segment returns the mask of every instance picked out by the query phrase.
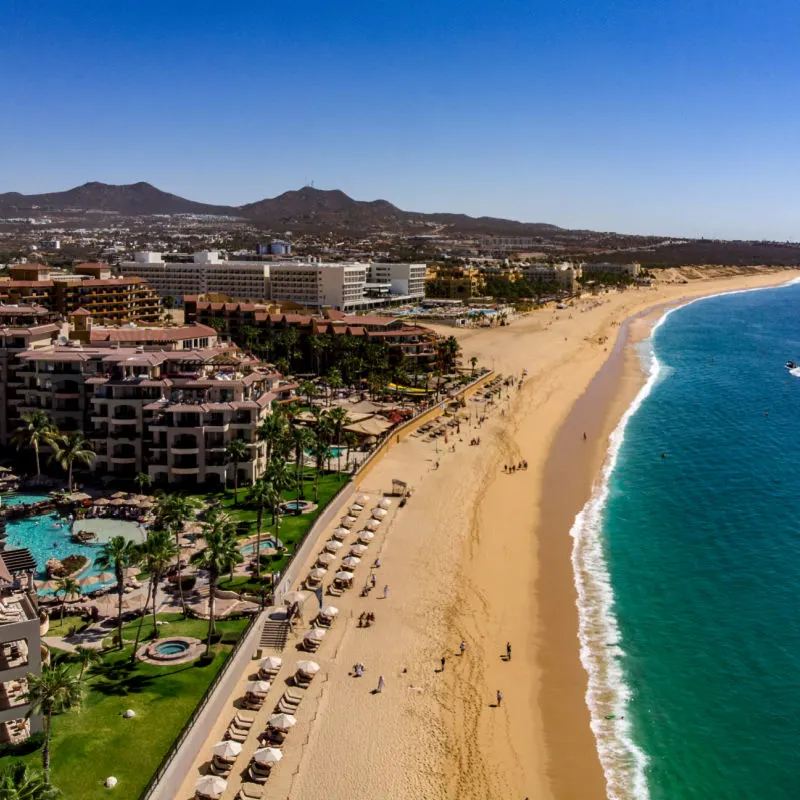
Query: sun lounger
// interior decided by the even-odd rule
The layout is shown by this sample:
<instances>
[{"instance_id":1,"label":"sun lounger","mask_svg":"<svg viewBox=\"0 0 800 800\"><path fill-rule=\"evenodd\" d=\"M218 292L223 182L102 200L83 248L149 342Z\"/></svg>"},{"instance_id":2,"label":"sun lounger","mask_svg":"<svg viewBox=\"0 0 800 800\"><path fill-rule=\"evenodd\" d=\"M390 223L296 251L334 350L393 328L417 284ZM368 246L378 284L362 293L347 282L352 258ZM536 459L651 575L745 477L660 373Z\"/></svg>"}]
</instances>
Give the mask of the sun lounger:
<instances>
[{"instance_id":1,"label":"sun lounger","mask_svg":"<svg viewBox=\"0 0 800 800\"><path fill-rule=\"evenodd\" d=\"M212 773L221 777L226 777L230 774L233 764L224 764L214 759L211 763L209 768Z\"/></svg>"},{"instance_id":2,"label":"sun lounger","mask_svg":"<svg viewBox=\"0 0 800 800\"><path fill-rule=\"evenodd\" d=\"M236 726L230 725L226 732L226 738L241 743L245 742L248 737L248 731L234 727Z\"/></svg>"},{"instance_id":3,"label":"sun lounger","mask_svg":"<svg viewBox=\"0 0 800 800\"><path fill-rule=\"evenodd\" d=\"M237 711L234 720L240 727L250 727L255 721L255 716L256 715L241 711Z\"/></svg>"},{"instance_id":4,"label":"sun lounger","mask_svg":"<svg viewBox=\"0 0 800 800\"><path fill-rule=\"evenodd\" d=\"M276 713L284 713L294 715L297 710L297 705L291 704L287 702L282 698L276 705L275 708Z\"/></svg>"},{"instance_id":5,"label":"sun lounger","mask_svg":"<svg viewBox=\"0 0 800 800\"><path fill-rule=\"evenodd\" d=\"M248 769L248 775L249 779L257 784L265 784L269 776L269 772L258 770L255 763L251 763Z\"/></svg>"},{"instance_id":6,"label":"sun lounger","mask_svg":"<svg viewBox=\"0 0 800 800\"><path fill-rule=\"evenodd\" d=\"M237 796L237 800L261 800L264 796L264 789L262 786L247 782L244 782L239 791Z\"/></svg>"}]
</instances>

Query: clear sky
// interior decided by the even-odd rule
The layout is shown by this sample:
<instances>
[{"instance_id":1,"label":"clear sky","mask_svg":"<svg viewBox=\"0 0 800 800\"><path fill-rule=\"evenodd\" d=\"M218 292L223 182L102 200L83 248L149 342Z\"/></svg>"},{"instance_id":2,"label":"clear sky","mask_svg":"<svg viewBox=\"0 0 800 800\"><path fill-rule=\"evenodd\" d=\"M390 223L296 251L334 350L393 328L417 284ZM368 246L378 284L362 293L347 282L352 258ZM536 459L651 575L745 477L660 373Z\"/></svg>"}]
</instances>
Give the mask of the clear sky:
<instances>
[{"instance_id":1,"label":"clear sky","mask_svg":"<svg viewBox=\"0 0 800 800\"><path fill-rule=\"evenodd\" d=\"M0 191L42 192L65 189L92 179L121 184L143 180L199 201L241 204L314 182L318 188L339 188L360 200L384 198L407 210L460 212L623 232L738 238L800 239L800 3L796 0L393 0L335 2L316 0L237 0L225 3L200 0L3 0L0 10Z\"/></svg>"}]
</instances>

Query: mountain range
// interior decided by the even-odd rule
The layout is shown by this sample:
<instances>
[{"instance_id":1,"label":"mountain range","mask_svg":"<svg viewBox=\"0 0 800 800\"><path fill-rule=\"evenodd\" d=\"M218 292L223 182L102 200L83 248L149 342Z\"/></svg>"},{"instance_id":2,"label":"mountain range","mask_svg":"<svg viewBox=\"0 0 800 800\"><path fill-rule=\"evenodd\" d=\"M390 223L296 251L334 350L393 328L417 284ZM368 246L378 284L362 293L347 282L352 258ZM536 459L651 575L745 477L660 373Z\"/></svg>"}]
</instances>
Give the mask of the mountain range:
<instances>
[{"instance_id":1,"label":"mountain range","mask_svg":"<svg viewBox=\"0 0 800 800\"><path fill-rule=\"evenodd\" d=\"M278 231L364 233L383 231L410 234L432 232L444 228L455 233L543 236L567 232L557 226L541 223L525 223L504 219L447 213L421 213L402 210L386 200L358 201L339 190L321 190L309 186L241 206L216 205L197 202L161 190L145 182L123 185L90 182L66 191L28 195L12 192L0 194L0 217L24 217L48 215L65 215L82 218L88 215L114 214L125 217L184 214L221 215L242 218L264 228Z\"/></svg>"}]
</instances>

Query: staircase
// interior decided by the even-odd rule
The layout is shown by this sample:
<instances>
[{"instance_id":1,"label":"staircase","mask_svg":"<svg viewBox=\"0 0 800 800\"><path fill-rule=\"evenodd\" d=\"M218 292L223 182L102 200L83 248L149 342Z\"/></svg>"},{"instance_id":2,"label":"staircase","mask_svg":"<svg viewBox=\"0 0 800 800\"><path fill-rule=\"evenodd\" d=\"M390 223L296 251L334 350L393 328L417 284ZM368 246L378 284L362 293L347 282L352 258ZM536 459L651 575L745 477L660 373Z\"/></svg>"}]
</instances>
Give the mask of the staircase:
<instances>
[{"instance_id":1,"label":"staircase","mask_svg":"<svg viewBox=\"0 0 800 800\"><path fill-rule=\"evenodd\" d=\"M285 646L288 638L289 626L288 622L284 620L279 620L267 619L263 627L259 644L263 648L282 650Z\"/></svg>"}]
</instances>

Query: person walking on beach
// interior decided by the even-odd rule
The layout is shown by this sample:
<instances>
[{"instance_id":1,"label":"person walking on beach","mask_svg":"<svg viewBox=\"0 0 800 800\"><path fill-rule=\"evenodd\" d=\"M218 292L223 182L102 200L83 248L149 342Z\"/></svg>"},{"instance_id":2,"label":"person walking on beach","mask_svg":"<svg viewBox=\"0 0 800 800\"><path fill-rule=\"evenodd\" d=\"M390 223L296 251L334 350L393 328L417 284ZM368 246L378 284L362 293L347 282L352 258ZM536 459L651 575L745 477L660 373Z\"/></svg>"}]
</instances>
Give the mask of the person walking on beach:
<instances>
[{"instance_id":1,"label":"person walking on beach","mask_svg":"<svg viewBox=\"0 0 800 800\"><path fill-rule=\"evenodd\" d=\"M381 693L383 690L385 686L385 681L382 675L380 676L379 677L378 682L376 690L377 693Z\"/></svg>"},{"instance_id":2,"label":"person walking on beach","mask_svg":"<svg viewBox=\"0 0 800 800\"><path fill-rule=\"evenodd\" d=\"M441 662L441 672L444 672L446 664L446 657L442 655Z\"/></svg>"},{"instance_id":3,"label":"person walking on beach","mask_svg":"<svg viewBox=\"0 0 800 800\"><path fill-rule=\"evenodd\" d=\"M389 593L389 586L388 584L384 586L383 595L383 599L388 599Z\"/></svg>"},{"instance_id":4,"label":"person walking on beach","mask_svg":"<svg viewBox=\"0 0 800 800\"><path fill-rule=\"evenodd\" d=\"M496 693L496 705L498 708L501 706L503 697L502 692L498 689Z\"/></svg>"},{"instance_id":5,"label":"person walking on beach","mask_svg":"<svg viewBox=\"0 0 800 800\"><path fill-rule=\"evenodd\" d=\"M511 660L512 654L511 646L510 642L507 642L506 647L506 656L507 656L506 660L509 661Z\"/></svg>"},{"instance_id":6,"label":"person walking on beach","mask_svg":"<svg viewBox=\"0 0 800 800\"><path fill-rule=\"evenodd\" d=\"M462 640L460 644L460 655L463 657L464 654L467 646L465 641Z\"/></svg>"}]
</instances>

